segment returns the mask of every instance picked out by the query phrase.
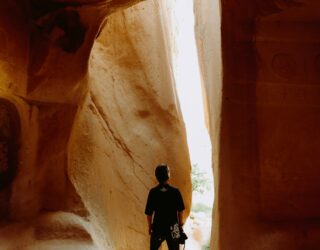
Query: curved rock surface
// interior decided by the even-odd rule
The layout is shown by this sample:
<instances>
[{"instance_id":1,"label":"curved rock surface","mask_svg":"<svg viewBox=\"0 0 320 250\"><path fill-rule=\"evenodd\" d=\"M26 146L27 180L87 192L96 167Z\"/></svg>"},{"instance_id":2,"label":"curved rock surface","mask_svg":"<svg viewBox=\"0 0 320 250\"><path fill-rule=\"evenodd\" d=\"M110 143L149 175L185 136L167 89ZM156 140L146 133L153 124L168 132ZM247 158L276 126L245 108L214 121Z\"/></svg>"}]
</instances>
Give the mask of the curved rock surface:
<instances>
[{"instance_id":1,"label":"curved rock surface","mask_svg":"<svg viewBox=\"0 0 320 250\"><path fill-rule=\"evenodd\" d=\"M116 13L109 17L93 48L89 71L89 90L77 116L70 143L69 174L84 200L87 207L100 229L113 247L117 249L138 249L149 244L146 232L145 216L143 214L148 188L155 184L154 173L154 167L160 162L167 162L171 166L173 182L181 188L188 208L191 202L190 189L190 170L186 143L181 116L175 96L168 53L165 42L165 34L161 13L158 5L152 2L140 4L122 12ZM103 196L100 190L105 190Z\"/></svg>"},{"instance_id":2,"label":"curved rock surface","mask_svg":"<svg viewBox=\"0 0 320 250\"><path fill-rule=\"evenodd\" d=\"M123 9L140 1L36 1L6 1L1 2L0 15L0 114L1 118L0 131L0 215L0 249L141 249L148 245L147 226L144 211L148 190L155 184L154 169L157 164L167 162L172 168L172 182L182 190L187 208L187 216L191 201L190 165L183 123L175 91L170 59L170 39L166 31L166 17L160 3L149 1L125 10Z\"/></svg>"},{"instance_id":3,"label":"curved rock surface","mask_svg":"<svg viewBox=\"0 0 320 250\"><path fill-rule=\"evenodd\" d=\"M169 27L165 1L147 1L126 9L140 1L3 0L1 4L0 15L0 249L142 249L148 245L147 227L143 211L148 189L156 183L152 172L158 163L167 162L172 168L173 183L182 190L189 211L191 200L190 166L183 123L175 91L171 62L172 31ZM319 2L315 0L225 0L219 4L208 0L195 0L196 28L204 91L207 103L207 121L212 140L216 195L212 249L260 250L319 249L319 165L319 58Z\"/></svg>"}]
</instances>

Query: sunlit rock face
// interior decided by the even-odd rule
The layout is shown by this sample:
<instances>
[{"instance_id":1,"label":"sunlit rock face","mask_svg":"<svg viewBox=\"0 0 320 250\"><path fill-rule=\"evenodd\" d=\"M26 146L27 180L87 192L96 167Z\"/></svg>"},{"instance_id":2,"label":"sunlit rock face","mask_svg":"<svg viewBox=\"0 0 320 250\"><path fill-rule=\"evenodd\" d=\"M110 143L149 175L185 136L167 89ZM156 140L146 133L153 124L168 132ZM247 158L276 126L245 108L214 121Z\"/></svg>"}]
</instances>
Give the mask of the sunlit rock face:
<instances>
[{"instance_id":1,"label":"sunlit rock face","mask_svg":"<svg viewBox=\"0 0 320 250\"><path fill-rule=\"evenodd\" d=\"M319 56L319 37L320 6L318 1L238 1L228 0L221 3L222 56L223 77L222 86L217 80L217 75L210 76L207 72L216 70L212 57L214 49L206 40L205 33L214 39L213 19L205 6L206 1L196 1L200 12L196 12L198 20L197 33L204 83L207 89L209 123L213 146L218 148L214 155L217 189L213 239L212 246L217 249L320 249L319 215L320 202L318 198L320 193L319 172L319 153L320 139L318 129L320 121ZM217 99L220 110L216 111Z\"/></svg>"},{"instance_id":2,"label":"sunlit rock face","mask_svg":"<svg viewBox=\"0 0 320 250\"><path fill-rule=\"evenodd\" d=\"M0 249L142 249L148 246L147 226L144 211L148 189L155 185L154 168L158 163L167 162L171 167L172 181L183 193L188 212L191 201L190 166L183 124L175 92L170 61L170 41L166 29L166 17L162 4L151 1L123 10L139 1L8 1L1 1L0 16L0 214Z\"/></svg>"},{"instance_id":3,"label":"sunlit rock face","mask_svg":"<svg viewBox=\"0 0 320 250\"><path fill-rule=\"evenodd\" d=\"M218 204L220 186L219 181L220 165L219 148L218 144L220 137L221 113L222 83L222 72L221 49L221 39L220 28L221 24L220 15L220 5L218 1L206 0L194 0L195 26L196 43L198 49L199 63L201 74L204 101L206 110L205 111L207 127L211 138L212 146L212 153L213 171L215 187L215 202L213 212L212 227L216 230L212 230L212 247L219 250L219 213Z\"/></svg>"},{"instance_id":4,"label":"sunlit rock face","mask_svg":"<svg viewBox=\"0 0 320 250\"><path fill-rule=\"evenodd\" d=\"M110 243L111 249L141 249L148 248L149 237L146 233L146 219L143 213L148 191L155 184L154 173L155 166L161 162L167 162L171 168L172 183L181 189L187 206L187 215L191 201L190 167L181 115L178 106L174 91L170 62L168 45L166 35L166 21L158 4L151 1L140 4L122 12L115 13L108 18L104 27L94 45L91 56L88 78L89 84L85 100L79 110L70 143L70 162L69 173L79 192L99 229Z\"/></svg>"}]
</instances>

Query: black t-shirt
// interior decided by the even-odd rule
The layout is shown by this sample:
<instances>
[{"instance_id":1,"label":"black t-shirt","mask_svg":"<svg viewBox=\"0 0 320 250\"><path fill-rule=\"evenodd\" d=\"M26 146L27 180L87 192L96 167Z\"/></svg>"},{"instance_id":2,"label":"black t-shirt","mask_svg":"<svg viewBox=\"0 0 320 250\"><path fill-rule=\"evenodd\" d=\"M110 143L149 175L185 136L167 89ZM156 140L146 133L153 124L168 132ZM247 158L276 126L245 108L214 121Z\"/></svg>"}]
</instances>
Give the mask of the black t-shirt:
<instances>
[{"instance_id":1,"label":"black t-shirt","mask_svg":"<svg viewBox=\"0 0 320 250\"><path fill-rule=\"evenodd\" d=\"M168 230L170 226L178 222L177 212L181 212L185 209L182 197L180 191L176 188L172 187L169 185L163 185L165 186L158 185L150 190L148 197L146 206L145 210L145 214L151 216L152 216L154 212L153 225L153 230L164 231Z\"/></svg>"}]
</instances>

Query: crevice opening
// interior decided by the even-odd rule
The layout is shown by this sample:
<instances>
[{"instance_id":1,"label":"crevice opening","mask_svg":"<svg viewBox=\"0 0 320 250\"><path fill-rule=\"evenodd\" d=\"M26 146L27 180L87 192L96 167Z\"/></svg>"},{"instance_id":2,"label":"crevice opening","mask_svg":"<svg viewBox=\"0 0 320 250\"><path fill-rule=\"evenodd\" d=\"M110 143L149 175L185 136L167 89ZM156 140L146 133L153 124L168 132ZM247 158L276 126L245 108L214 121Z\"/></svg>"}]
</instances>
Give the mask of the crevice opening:
<instances>
[{"instance_id":1,"label":"crevice opening","mask_svg":"<svg viewBox=\"0 0 320 250\"><path fill-rule=\"evenodd\" d=\"M172 30L174 31L174 37L175 47L173 59L173 66L177 92L186 129L188 145L192 168L192 173L193 195L191 213L185 228L189 236L188 243L186 249L190 249L194 250L199 249L209 249L212 224L212 210L214 199L214 190L212 164L212 152L211 143L205 121L205 106L201 84L200 70L195 37L195 21L193 0L176 0L171 3Z\"/></svg>"}]
</instances>

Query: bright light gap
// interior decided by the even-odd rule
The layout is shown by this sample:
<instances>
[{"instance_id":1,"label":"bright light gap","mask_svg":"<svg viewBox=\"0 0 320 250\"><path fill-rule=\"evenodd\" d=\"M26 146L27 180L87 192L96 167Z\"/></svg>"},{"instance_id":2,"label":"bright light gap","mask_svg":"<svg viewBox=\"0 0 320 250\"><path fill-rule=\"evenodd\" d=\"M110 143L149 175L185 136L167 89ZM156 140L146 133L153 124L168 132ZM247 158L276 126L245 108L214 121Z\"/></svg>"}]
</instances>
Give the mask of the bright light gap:
<instances>
[{"instance_id":1,"label":"bright light gap","mask_svg":"<svg viewBox=\"0 0 320 250\"><path fill-rule=\"evenodd\" d=\"M187 133L187 137L190 156L193 167L193 177L202 185L193 192L192 210L189 228L191 236L195 233L191 230L196 230L192 223L196 220L200 221L199 229L203 239L192 239L193 242L188 242L189 248L193 250L202 249L204 245L208 245L210 239L211 223L211 214L214 196L213 188L212 163L211 156L212 152L210 139L205 125L204 110L198 59L195 39L194 28L193 0L177 0L172 2L173 12L173 28L175 31L176 52L173 62L176 85L179 99Z\"/></svg>"}]
</instances>

